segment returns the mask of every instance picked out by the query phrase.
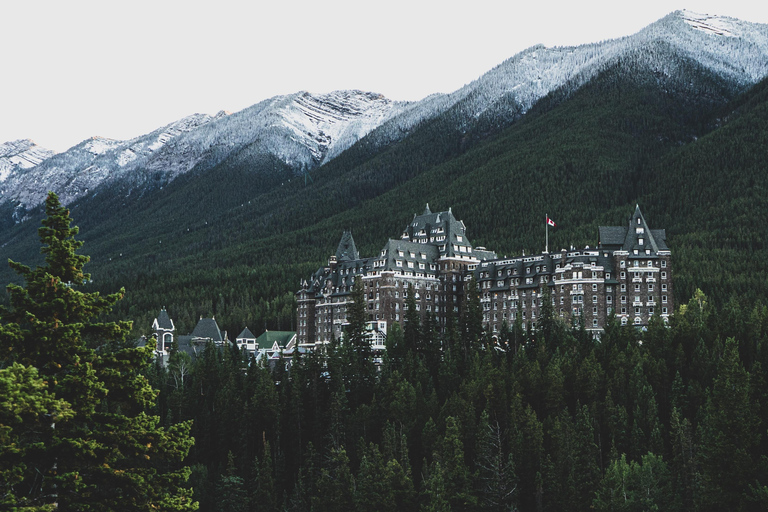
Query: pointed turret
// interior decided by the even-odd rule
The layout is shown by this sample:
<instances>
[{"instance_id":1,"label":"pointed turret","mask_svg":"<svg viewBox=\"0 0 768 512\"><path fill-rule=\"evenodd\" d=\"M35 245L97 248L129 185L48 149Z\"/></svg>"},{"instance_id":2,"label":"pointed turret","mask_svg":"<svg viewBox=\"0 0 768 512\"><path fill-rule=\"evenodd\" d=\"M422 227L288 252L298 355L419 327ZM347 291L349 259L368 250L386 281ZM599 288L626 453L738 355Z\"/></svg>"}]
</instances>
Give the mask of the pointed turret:
<instances>
[{"instance_id":1,"label":"pointed turret","mask_svg":"<svg viewBox=\"0 0 768 512\"><path fill-rule=\"evenodd\" d=\"M337 262L346 261L352 261L360 259L351 231L344 231L338 246L335 257Z\"/></svg>"},{"instance_id":2,"label":"pointed turret","mask_svg":"<svg viewBox=\"0 0 768 512\"><path fill-rule=\"evenodd\" d=\"M173 342L175 327L167 312L164 306L154 321L152 328L157 339L157 351L165 351L169 350Z\"/></svg>"}]
</instances>

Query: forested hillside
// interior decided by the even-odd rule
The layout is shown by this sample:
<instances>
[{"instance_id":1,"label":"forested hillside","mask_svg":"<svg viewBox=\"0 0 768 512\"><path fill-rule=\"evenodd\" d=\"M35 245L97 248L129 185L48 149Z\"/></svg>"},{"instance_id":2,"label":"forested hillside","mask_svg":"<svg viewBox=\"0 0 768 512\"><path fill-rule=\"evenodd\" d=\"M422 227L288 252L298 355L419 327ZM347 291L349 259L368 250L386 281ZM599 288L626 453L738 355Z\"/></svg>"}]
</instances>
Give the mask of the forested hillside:
<instances>
[{"instance_id":1,"label":"forested hillside","mask_svg":"<svg viewBox=\"0 0 768 512\"><path fill-rule=\"evenodd\" d=\"M192 484L203 511L480 511L641 511L758 511L768 506L766 359L768 338L768 310L765 306L717 308L700 291L672 320L671 329L656 317L645 333L611 320L599 343L581 326L566 327L555 317L546 297L537 330L525 333L520 322L501 333L501 349L482 335L479 297L475 294L462 317L441 337L430 319L421 324L412 298L403 330L396 328L389 334L383 367L376 372L364 331L365 301L359 286L344 344L330 344L327 352L295 356L288 375L282 360L271 370L230 351L221 352L211 345L195 365L182 352L173 355L167 372L159 367L151 374L161 391L157 412L170 422L193 418Z\"/></svg>"},{"instance_id":2,"label":"forested hillside","mask_svg":"<svg viewBox=\"0 0 768 512\"><path fill-rule=\"evenodd\" d=\"M176 489L191 509L190 493L203 511L286 510L502 511L623 510L765 510L768 505L768 308L767 249L762 233L768 212L765 164L768 145L768 80L745 92L682 57L669 75L651 73L640 58L628 57L608 65L582 88L555 90L525 115L460 131L453 111L421 125L402 141L383 148L364 139L305 179L297 179L278 161L239 152L211 169L195 171L135 198L115 189L70 208L82 231L92 282L83 283L84 292L128 290L105 320L134 320L134 334L147 333L159 309L165 305L180 333L190 332L199 315L214 315L232 337L246 325L254 332L294 327L294 289L333 253L343 229L352 229L362 256L374 254L428 203L434 211L450 208L466 224L470 241L508 255L543 250L545 212L559 224L550 234L550 248L597 243L598 225L621 225L639 203L651 228L666 228L673 259L677 309L668 328L655 319L643 333L610 321L598 343L580 326L561 325L545 299L536 331L524 332L520 323L503 329L498 347L482 332L480 303L473 295L444 335L409 307L404 328L394 327L380 371L373 366L363 330L363 300L357 299L347 340L324 353L295 355L289 374L284 360L268 368L232 351L210 348L195 361L174 349L168 368L152 366L146 375L160 394L151 401L157 429L190 428L195 441L186 464L191 465L190 490ZM58 329L55 300L45 325L38 326L23 313L32 302L17 300L3 328L9 363L15 351L36 350L19 332L39 342L35 329ZM32 220L14 227L2 250L14 259L32 265L41 260ZM72 297L84 275L59 279L56 293ZM33 291L46 296L45 272L36 269ZM88 358L112 357L108 347L88 346ZM95 396L89 415L111 404ZM163 464L138 455L137 468ZM255 178L270 167L271 182ZM29 386L44 385L30 373ZM51 376L66 371L49 364ZM112 402L114 414L127 412ZM5 371L3 385L15 374Z\"/></svg>"},{"instance_id":3,"label":"forested hillside","mask_svg":"<svg viewBox=\"0 0 768 512\"><path fill-rule=\"evenodd\" d=\"M373 254L429 202L433 210L451 208L467 224L470 241L508 255L543 250L543 215L548 212L559 225L550 235L552 248L596 243L597 226L622 224L638 202L653 228L667 228L675 260L675 280L683 301L699 286L719 304L734 296L752 299L765 296L763 246L754 229L755 215L764 214L765 178L759 166L765 154L765 82L741 97L733 86L681 56L670 75L653 74L641 55L629 56L606 67L598 76L576 92L565 88L547 96L522 118L495 126L481 123L468 133L457 129L455 110L421 125L408 138L382 149L365 138L328 164L297 180L278 160L253 160L246 152L236 154L212 169L188 174L140 197L125 197L120 189L72 206L93 258L93 288L108 291L124 286L130 291L115 315L135 319L137 332L146 332L160 307L166 306L182 332L189 332L200 315L213 315L232 334L247 325L256 330L292 328L293 293L304 279L333 252L342 230L351 228L362 255ZM33 221L17 226L3 249L17 259L34 259ZM271 181L264 181L261 168L270 168Z\"/></svg>"}]
</instances>

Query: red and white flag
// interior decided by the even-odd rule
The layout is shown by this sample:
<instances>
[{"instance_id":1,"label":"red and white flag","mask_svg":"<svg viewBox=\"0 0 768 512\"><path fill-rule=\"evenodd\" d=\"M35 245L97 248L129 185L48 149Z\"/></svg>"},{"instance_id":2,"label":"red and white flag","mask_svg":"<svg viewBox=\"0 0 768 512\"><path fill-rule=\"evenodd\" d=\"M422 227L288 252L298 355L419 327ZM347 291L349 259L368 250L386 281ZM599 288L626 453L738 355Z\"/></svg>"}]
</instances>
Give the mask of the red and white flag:
<instances>
[{"instance_id":1,"label":"red and white flag","mask_svg":"<svg viewBox=\"0 0 768 512\"><path fill-rule=\"evenodd\" d=\"M547 216L546 219L547 226L548 225L554 227L556 227L556 225L554 221Z\"/></svg>"}]
</instances>

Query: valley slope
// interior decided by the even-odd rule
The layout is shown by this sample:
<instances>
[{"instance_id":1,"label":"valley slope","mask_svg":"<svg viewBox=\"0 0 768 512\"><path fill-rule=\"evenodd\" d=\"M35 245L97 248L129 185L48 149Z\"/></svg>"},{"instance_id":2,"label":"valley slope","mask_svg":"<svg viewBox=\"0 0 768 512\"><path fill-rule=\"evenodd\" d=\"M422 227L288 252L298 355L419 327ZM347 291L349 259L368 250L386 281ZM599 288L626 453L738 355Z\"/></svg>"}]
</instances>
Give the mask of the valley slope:
<instances>
[{"instance_id":1,"label":"valley slope","mask_svg":"<svg viewBox=\"0 0 768 512\"><path fill-rule=\"evenodd\" d=\"M667 228L676 259L676 283L684 300L697 285L722 302L734 296L766 300L766 285L755 284L740 265L749 261L749 275L765 276L765 248L747 214L750 204L765 212L765 177L760 166L765 156L765 83L749 88L766 74L766 28L733 21L700 19L678 12L636 35L606 44L568 49L533 48L516 56L456 93L431 97L418 104L389 106L377 119L349 136L362 138L342 151L329 145L306 161L317 162L307 180L301 169L276 152L260 152L253 142L233 151L198 159L193 167L160 185L129 194L126 186L114 186L70 204L93 262L94 287L108 291L124 285L130 292L115 315L135 319L139 328L146 330L160 305L169 308L182 331L189 330L200 314L213 314L231 332L244 326L291 328L293 309L292 293L300 282L333 252L342 229L352 228L362 255L373 254L429 202L433 210L451 208L466 223L471 241L508 255L543 250L543 213L549 213L560 226L550 237L551 248L595 243L598 224L622 224L638 202L652 227ZM29 262L35 258L34 232L37 226L34 210L29 222L5 227L2 245L14 259Z\"/></svg>"}]
</instances>

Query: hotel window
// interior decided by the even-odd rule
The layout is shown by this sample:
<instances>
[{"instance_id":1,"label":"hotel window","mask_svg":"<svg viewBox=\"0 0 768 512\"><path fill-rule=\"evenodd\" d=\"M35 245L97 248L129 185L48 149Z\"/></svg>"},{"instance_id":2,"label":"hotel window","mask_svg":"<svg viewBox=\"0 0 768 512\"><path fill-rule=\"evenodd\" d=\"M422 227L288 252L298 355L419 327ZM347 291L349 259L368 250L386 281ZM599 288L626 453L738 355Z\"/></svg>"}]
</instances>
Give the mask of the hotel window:
<instances>
[{"instance_id":1,"label":"hotel window","mask_svg":"<svg viewBox=\"0 0 768 512\"><path fill-rule=\"evenodd\" d=\"M666 279L667 277L667 273L665 272L661 272L661 279Z\"/></svg>"}]
</instances>

